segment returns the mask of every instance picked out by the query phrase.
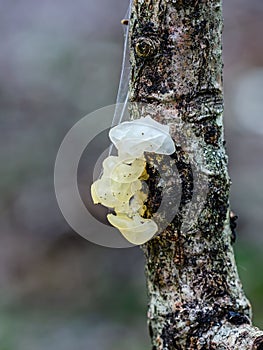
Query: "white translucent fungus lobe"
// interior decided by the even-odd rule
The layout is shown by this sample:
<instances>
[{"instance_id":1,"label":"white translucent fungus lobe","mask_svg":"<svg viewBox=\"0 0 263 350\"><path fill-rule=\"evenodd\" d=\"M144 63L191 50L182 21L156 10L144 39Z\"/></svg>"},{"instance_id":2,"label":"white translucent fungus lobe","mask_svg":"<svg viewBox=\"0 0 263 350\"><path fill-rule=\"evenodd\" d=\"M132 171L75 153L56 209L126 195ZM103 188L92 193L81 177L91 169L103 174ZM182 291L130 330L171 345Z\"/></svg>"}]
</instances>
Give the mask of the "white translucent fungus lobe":
<instances>
[{"instance_id":1,"label":"white translucent fungus lobe","mask_svg":"<svg viewBox=\"0 0 263 350\"><path fill-rule=\"evenodd\" d=\"M120 156L124 155L125 156L141 157L144 152L151 152L169 155L175 153L175 145L169 133L169 126L160 124L152 119L151 117L147 116L147 117L138 119L133 121L124 122L111 129L109 133L109 136L112 142L118 150Z\"/></svg>"}]
</instances>

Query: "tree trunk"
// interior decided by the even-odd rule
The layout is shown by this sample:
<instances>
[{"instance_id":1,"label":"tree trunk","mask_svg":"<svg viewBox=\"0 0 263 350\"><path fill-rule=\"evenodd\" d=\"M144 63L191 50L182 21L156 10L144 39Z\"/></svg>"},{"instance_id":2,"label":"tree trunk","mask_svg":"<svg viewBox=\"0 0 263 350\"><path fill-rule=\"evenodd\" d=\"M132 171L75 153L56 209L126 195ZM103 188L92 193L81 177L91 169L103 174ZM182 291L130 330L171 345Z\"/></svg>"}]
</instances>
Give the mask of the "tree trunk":
<instances>
[{"instance_id":1,"label":"tree trunk","mask_svg":"<svg viewBox=\"0 0 263 350\"><path fill-rule=\"evenodd\" d=\"M146 258L146 272L149 300L148 321L153 350L192 349L234 349L238 350L255 349L263 349L263 332L252 326L250 305L243 292L236 268L232 246L233 239L230 225L229 194L230 181L227 170L227 157L225 153L222 118L223 113L222 58L221 38L222 32L222 0L134 0L132 5L130 27L131 72L130 93L131 102L144 102L138 107L132 107L133 117L149 115L159 122L170 125L177 152L161 167L167 174L173 162L176 166L179 176L174 173L170 181L161 184L155 181L155 189L169 194L172 187L179 186L181 190L179 209L164 231L142 247ZM148 204L153 208L154 202L158 200L153 195ZM155 162L159 167L163 160L159 157ZM158 220L163 220L163 215L157 215ZM167 205L166 212L171 211Z\"/></svg>"}]
</instances>

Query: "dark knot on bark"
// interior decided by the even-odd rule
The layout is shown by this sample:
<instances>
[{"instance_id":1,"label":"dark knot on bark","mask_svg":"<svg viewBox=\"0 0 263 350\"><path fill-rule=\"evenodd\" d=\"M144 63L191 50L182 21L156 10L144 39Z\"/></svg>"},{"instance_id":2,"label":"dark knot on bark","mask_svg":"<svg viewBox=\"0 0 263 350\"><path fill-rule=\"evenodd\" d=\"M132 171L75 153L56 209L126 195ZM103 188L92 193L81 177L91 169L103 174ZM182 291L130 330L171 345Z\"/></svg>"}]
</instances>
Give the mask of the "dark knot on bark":
<instances>
[{"instance_id":1,"label":"dark knot on bark","mask_svg":"<svg viewBox=\"0 0 263 350\"><path fill-rule=\"evenodd\" d=\"M135 43L135 51L138 57L145 58L153 57L158 51L158 44L157 40L154 40L150 38L145 37L141 37L137 39Z\"/></svg>"}]
</instances>

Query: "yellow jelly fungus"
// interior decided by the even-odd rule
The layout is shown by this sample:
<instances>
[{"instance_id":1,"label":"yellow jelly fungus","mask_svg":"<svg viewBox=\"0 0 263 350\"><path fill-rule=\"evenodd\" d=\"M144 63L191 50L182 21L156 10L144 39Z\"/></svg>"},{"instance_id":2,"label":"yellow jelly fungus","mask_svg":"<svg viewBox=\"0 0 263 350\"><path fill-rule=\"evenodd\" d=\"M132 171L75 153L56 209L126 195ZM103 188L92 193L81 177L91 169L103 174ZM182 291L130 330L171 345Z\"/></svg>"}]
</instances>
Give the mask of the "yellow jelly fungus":
<instances>
[{"instance_id":1,"label":"yellow jelly fungus","mask_svg":"<svg viewBox=\"0 0 263 350\"><path fill-rule=\"evenodd\" d=\"M109 213L107 216L109 222L120 231L125 238L131 243L137 245L143 244L152 238L156 234L158 230L158 226L154 221L150 219L146 219L142 218L138 213L131 218L124 214L114 215Z\"/></svg>"},{"instance_id":2,"label":"yellow jelly fungus","mask_svg":"<svg viewBox=\"0 0 263 350\"><path fill-rule=\"evenodd\" d=\"M113 208L119 203L118 199L114 197L110 187L111 179L107 178L101 178L93 183L91 187L91 195L94 203L96 204L100 203L108 207Z\"/></svg>"},{"instance_id":3,"label":"yellow jelly fungus","mask_svg":"<svg viewBox=\"0 0 263 350\"><path fill-rule=\"evenodd\" d=\"M161 124L155 121L150 117L146 117L133 121L121 123L110 130L109 136L112 142L118 150L118 156L110 156L105 159L103 163L103 174L101 178L93 183L91 187L91 192L92 198L95 204L100 203L105 206L114 209L116 215L110 214L107 217L109 222L120 231L125 238L130 242L134 244L143 244L152 238L158 232L158 225L151 219L146 219L142 217L147 209L145 203L147 199L147 194L142 191L142 181L148 180L149 176L146 169L146 162L144 156L144 152L153 152L159 154L171 154L175 152L175 145L169 133L169 126Z\"/></svg>"},{"instance_id":4,"label":"yellow jelly fungus","mask_svg":"<svg viewBox=\"0 0 263 350\"><path fill-rule=\"evenodd\" d=\"M149 175L146 170L146 169L145 167L142 173L139 178L141 180L145 180L145 181L149 179Z\"/></svg>"},{"instance_id":5,"label":"yellow jelly fungus","mask_svg":"<svg viewBox=\"0 0 263 350\"><path fill-rule=\"evenodd\" d=\"M114 181L124 183L129 183L134 181L138 179L144 171L146 163L145 163L144 159L134 159L131 164L128 164L119 162L112 170L111 177Z\"/></svg>"},{"instance_id":6,"label":"yellow jelly fungus","mask_svg":"<svg viewBox=\"0 0 263 350\"><path fill-rule=\"evenodd\" d=\"M130 201L129 212L126 213L130 216L136 213L139 213L141 217L142 216L143 216L147 208L146 207L144 204L147 198L147 194L141 191L137 191L131 199ZM116 213L118 213L118 212L115 208Z\"/></svg>"},{"instance_id":7,"label":"yellow jelly fungus","mask_svg":"<svg viewBox=\"0 0 263 350\"><path fill-rule=\"evenodd\" d=\"M112 208L122 206L124 203L129 202L130 198L134 195L136 191L140 190L142 185L140 180L137 180L131 183L122 183L116 182L110 178L102 176L102 178L94 182L91 187L91 193L93 201L96 204L100 203L108 207Z\"/></svg>"},{"instance_id":8,"label":"yellow jelly fungus","mask_svg":"<svg viewBox=\"0 0 263 350\"><path fill-rule=\"evenodd\" d=\"M128 241L134 244L142 244L151 238L156 233L158 228L153 220L142 218L147 208L144 203L147 199L147 194L142 191L142 181L149 178L146 169L146 163L144 158L127 159L111 156L104 160L103 165L103 173L101 178L93 183L91 187L91 195L94 203L103 205L114 209L116 215L109 214L107 217L110 223L119 230Z\"/></svg>"},{"instance_id":9,"label":"yellow jelly fungus","mask_svg":"<svg viewBox=\"0 0 263 350\"><path fill-rule=\"evenodd\" d=\"M103 162L103 172L105 176L105 174L109 174L113 171L111 170L120 163L120 161L119 157L115 156L108 156Z\"/></svg>"}]
</instances>

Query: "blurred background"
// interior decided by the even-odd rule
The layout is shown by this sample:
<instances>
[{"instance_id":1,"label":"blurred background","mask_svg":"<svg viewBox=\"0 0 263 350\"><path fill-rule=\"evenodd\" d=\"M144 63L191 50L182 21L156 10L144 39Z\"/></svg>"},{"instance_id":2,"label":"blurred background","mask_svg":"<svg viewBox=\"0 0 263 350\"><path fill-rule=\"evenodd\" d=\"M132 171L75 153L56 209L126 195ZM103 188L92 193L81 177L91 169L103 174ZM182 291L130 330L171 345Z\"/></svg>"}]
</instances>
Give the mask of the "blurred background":
<instances>
[{"instance_id":1,"label":"blurred background","mask_svg":"<svg viewBox=\"0 0 263 350\"><path fill-rule=\"evenodd\" d=\"M0 265L0 350L78 350L82 349L103 350L138 350L150 348L146 324L147 301L144 274L144 261L140 248L124 249L111 249L93 245L71 231L61 214L56 203L53 186L53 167L58 148L66 132L82 117L90 112L115 102L122 58L123 32L120 23L127 9L128 1L118 0L54 0L0 0L0 165L0 220L1 224ZM235 248L239 271L247 294L253 304L255 325L263 327L263 237L262 233L263 219L263 156L263 44L262 40L263 24L263 0L233 0L224 2L225 28L224 32L225 92L226 107L225 112L226 138L230 164L230 172L233 183L231 196L232 208L239 217L238 226L238 238Z\"/></svg>"}]
</instances>

